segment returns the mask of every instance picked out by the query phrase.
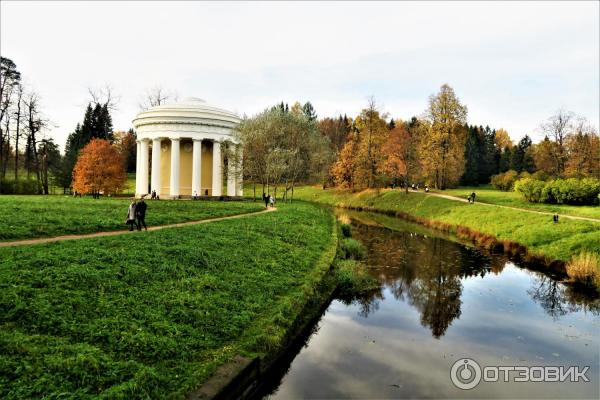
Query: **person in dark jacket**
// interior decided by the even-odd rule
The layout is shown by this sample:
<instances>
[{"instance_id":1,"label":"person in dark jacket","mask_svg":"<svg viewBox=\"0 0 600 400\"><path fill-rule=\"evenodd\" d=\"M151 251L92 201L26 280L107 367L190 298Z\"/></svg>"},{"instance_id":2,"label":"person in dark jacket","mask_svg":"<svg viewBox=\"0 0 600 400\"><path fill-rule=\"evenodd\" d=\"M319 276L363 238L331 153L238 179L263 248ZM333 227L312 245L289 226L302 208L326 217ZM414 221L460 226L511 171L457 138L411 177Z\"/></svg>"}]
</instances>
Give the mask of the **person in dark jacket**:
<instances>
[{"instance_id":1,"label":"person in dark jacket","mask_svg":"<svg viewBox=\"0 0 600 400\"><path fill-rule=\"evenodd\" d=\"M269 197L271 196L265 195L267 194L263 192L263 202L265 203L265 207L268 208L270 200Z\"/></svg>"},{"instance_id":2,"label":"person in dark jacket","mask_svg":"<svg viewBox=\"0 0 600 400\"><path fill-rule=\"evenodd\" d=\"M147 232L147 227L145 221L145 217L147 208L147 204L145 202L143 198L142 198L137 205L135 209L135 213L137 222L137 230L141 230L142 224L144 228Z\"/></svg>"}]
</instances>

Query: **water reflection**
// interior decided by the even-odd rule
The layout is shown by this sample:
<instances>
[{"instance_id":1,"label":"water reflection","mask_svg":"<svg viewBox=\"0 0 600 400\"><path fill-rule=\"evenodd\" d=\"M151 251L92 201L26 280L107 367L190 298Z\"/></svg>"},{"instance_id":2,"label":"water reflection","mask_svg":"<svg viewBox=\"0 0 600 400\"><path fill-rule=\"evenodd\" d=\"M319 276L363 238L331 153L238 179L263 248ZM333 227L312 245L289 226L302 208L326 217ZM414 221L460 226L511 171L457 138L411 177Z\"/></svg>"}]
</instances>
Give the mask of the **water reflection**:
<instances>
[{"instance_id":1,"label":"water reflection","mask_svg":"<svg viewBox=\"0 0 600 400\"><path fill-rule=\"evenodd\" d=\"M275 377L274 385L266 394L275 399L316 398L491 398L599 398L600 326L598 298L540 273L516 267L503 256L487 254L451 241L421 227L399 223L396 219L384 220L385 216L371 216L365 213L353 213L353 236L367 247L368 258L365 263L382 284L379 289L346 303L333 301L306 345L293 360L287 372L282 368L280 377ZM451 365L461 357L472 357L484 365L528 365L589 366L590 383L532 384L499 383L482 385L471 391L462 391L450 384L449 373ZM395 224L393 230L382 227L383 223Z\"/></svg>"}]
</instances>

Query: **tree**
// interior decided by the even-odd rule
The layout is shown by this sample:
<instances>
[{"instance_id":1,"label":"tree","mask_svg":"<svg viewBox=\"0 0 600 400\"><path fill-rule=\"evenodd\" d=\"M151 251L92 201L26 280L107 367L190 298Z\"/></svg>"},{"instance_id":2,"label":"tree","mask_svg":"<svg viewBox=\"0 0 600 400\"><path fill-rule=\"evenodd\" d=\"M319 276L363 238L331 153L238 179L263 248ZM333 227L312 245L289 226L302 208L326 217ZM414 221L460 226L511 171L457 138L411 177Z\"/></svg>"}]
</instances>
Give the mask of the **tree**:
<instances>
[{"instance_id":1,"label":"tree","mask_svg":"<svg viewBox=\"0 0 600 400\"><path fill-rule=\"evenodd\" d=\"M176 101L178 97L177 93L172 90L168 90L159 85L154 86L154 87L147 89L143 95L139 105L140 110L144 111L152 107L158 106L162 105L171 100Z\"/></svg>"},{"instance_id":2,"label":"tree","mask_svg":"<svg viewBox=\"0 0 600 400\"><path fill-rule=\"evenodd\" d=\"M19 180L18 179L19 163L19 140L21 136L20 125L21 127L21 120L23 116L21 112L22 107L23 87L20 83L17 88L17 94L16 109L14 114L16 123L16 127L14 140L15 144L14 149L15 154L14 157L14 171L15 181Z\"/></svg>"},{"instance_id":3,"label":"tree","mask_svg":"<svg viewBox=\"0 0 600 400\"><path fill-rule=\"evenodd\" d=\"M345 188L354 189L356 178L356 172L358 168L357 162L358 146L358 139L356 133L351 133L340 152L336 162L332 165L330 174L331 174L336 185Z\"/></svg>"},{"instance_id":4,"label":"tree","mask_svg":"<svg viewBox=\"0 0 600 400\"><path fill-rule=\"evenodd\" d=\"M594 127L589 124L586 119L580 119L575 128L575 133L569 136L566 142L567 156L567 161L565 167L565 175L568 177L575 177L579 178L586 177L593 177L600 178L600 139Z\"/></svg>"},{"instance_id":5,"label":"tree","mask_svg":"<svg viewBox=\"0 0 600 400\"><path fill-rule=\"evenodd\" d=\"M120 154L123 160L126 172L131 173L135 172L136 168L136 158L137 152L136 139L136 135L132 128L126 132L122 131L116 132L114 134L114 143Z\"/></svg>"},{"instance_id":6,"label":"tree","mask_svg":"<svg viewBox=\"0 0 600 400\"><path fill-rule=\"evenodd\" d=\"M571 112L562 109L558 111L545 122L541 124L541 129L546 135L548 137L553 139L556 146L552 146L552 155L555 161L555 170L557 175L563 174L567 158L566 141L573 128L573 123L575 116L575 114Z\"/></svg>"},{"instance_id":7,"label":"tree","mask_svg":"<svg viewBox=\"0 0 600 400\"><path fill-rule=\"evenodd\" d=\"M382 161L382 156L381 149L387 137L388 130L385 115L381 115L374 98L372 97L368 99L367 108L363 109L355 121L355 126L359 133L358 163L357 178L359 182L355 182L370 188L374 187L379 165Z\"/></svg>"},{"instance_id":8,"label":"tree","mask_svg":"<svg viewBox=\"0 0 600 400\"><path fill-rule=\"evenodd\" d=\"M514 154L513 150L510 147L506 146L501 153L499 161L498 170L499 173L503 173L506 172L511 169L511 162L513 158ZM516 148L513 149L516 150Z\"/></svg>"},{"instance_id":9,"label":"tree","mask_svg":"<svg viewBox=\"0 0 600 400\"><path fill-rule=\"evenodd\" d=\"M467 113L467 107L461 104L453 89L449 85L444 84L437 95L430 96L428 108L425 113L430 124L428 132L421 142L421 154L423 158L424 171L428 177L434 184L436 188L442 189L457 184L464 171L464 147L466 135L465 128Z\"/></svg>"},{"instance_id":10,"label":"tree","mask_svg":"<svg viewBox=\"0 0 600 400\"><path fill-rule=\"evenodd\" d=\"M546 136L543 141L535 145L533 153L536 169L552 176L557 176L559 166L556 160L556 155L560 152L557 147L559 146L556 142L552 141Z\"/></svg>"},{"instance_id":11,"label":"tree","mask_svg":"<svg viewBox=\"0 0 600 400\"><path fill-rule=\"evenodd\" d=\"M61 174L62 162L62 158L57 144L51 139L42 139L39 145L38 152L40 168L41 183L43 194L49 194L49 187L52 176L54 180Z\"/></svg>"},{"instance_id":12,"label":"tree","mask_svg":"<svg viewBox=\"0 0 600 400\"><path fill-rule=\"evenodd\" d=\"M317 127L322 136L328 138L331 147L335 154L338 154L341 149L345 144L347 137L351 130L351 123L346 116L340 116L337 118L330 118L328 117L323 119L318 122Z\"/></svg>"},{"instance_id":13,"label":"tree","mask_svg":"<svg viewBox=\"0 0 600 400\"><path fill-rule=\"evenodd\" d=\"M113 141L114 137L112 129L112 118L110 114L112 98L109 90L103 103L88 103L82 123L77 125L74 131L68 136L65 148L65 156L63 162L63 172L64 176L60 179L61 184L65 184L69 185L73 181L72 172L78 157L80 150L95 138ZM97 96L92 96L94 102L98 100Z\"/></svg>"},{"instance_id":14,"label":"tree","mask_svg":"<svg viewBox=\"0 0 600 400\"><path fill-rule=\"evenodd\" d=\"M317 119L317 115L314 109L314 108L310 102L306 102L302 107L302 110L305 117L310 121L314 121Z\"/></svg>"},{"instance_id":15,"label":"tree","mask_svg":"<svg viewBox=\"0 0 600 400\"><path fill-rule=\"evenodd\" d=\"M14 104L14 96L15 92L22 93L21 78L21 73L17 70L16 65L11 59L0 56L0 165L2 168L2 177L4 178L10 155L10 141L9 137L10 117L9 111ZM20 105L20 96L18 102Z\"/></svg>"},{"instance_id":16,"label":"tree","mask_svg":"<svg viewBox=\"0 0 600 400\"><path fill-rule=\"evenodd\" d=\"M318 132L315 121L309 120L302 111L301 107L292 107L292 112L282 103L251 118L245 118L239 126L236 134L243 148L243 160L244 176L249 179L262 184L264 192L269 193L271 185L276 195L278 185L284 184L285 200L293 198L293 191L297 181L310 179L311 172L321 171L324 158L322 152L329 147L325 138ZM227 157L235 162L236 154L229 152ZM291 190L291 197L286 196Z\"/></svg>"},{"instance_id":17,"label":"tree","mask_svg":"<svg viewBox=\"0 0 600 400\"><path fill-rule=\"evenodd\" d=\"M73 172L73 189L79 193L97 195L102 192L105 194L113 194L119 191L124 185L126 181L126 176L121 156L116 148L110 144L109 140L98 139L94 139L82 149Z\"/></svg>"},{"instance_id":18,"label":"tree","mask_svg":"<svg viewBox=\"0 0 600 400\"><path fill-rule=\"evenodd\" d=\"M41 181L40 160L38 156L38 133L46 126L47 122L42 118L40 108L40 100L38 94L32 90L31 92L27 93L23 101L25 123L26 137L25 166L29 177L31 171L35 172L38 184L41 188Z\"/></svg>"},{"instance_id":19,"label":"tree","mask_svg":"<svg viewBox=\"0 0 600 400\"><path fill-rule=\"evenodd\" d=\"M479 181L479 172L482 156L481 152L483 147L483 135L481 135L477 126L469 126L467 129L467 136L465 142L465 150L464 154L465 160L465 167L461 182L464 185L478 185Z\"/></svg>"},{"instance_id":20,"label":"tree","mask_svg":"<svg viewBox=\"0 0 600 400\"><path fill-rule=\"evenodd\" d=\"M528 135L525 135L513 149L510 160L510 169L520 172L525 171L531 173L535 171L535 162L533 159L531 150L532 142Z\"/></svg>"},{"instance_id":21,"label":"tree","mask_svg":"<svg viewBox=\"0 0 600 400\"><path fill-rule=\"evenodd\" d=\"M382 150L385 160L381 165L381 172L395 178L402 178L403 180L406 193L408 193L408 188L410 183L417 172L419 167L419 163L417 155L417 139L407 128L406 124L400 122L391 130Z\"/></svg>"},{"instance_id":22,"label":"tree","mask_svg":"<svg viewBox=\"0 0 600 400\"><path fill-rule=\"evenodd\" d=\"M510 137L507 131L502 128L500 128L496 130L495 135L495 139L496 147L499 149L503 149L507 148L512 149L513 145L512 139Z\"/></svg>"}]
</instances>

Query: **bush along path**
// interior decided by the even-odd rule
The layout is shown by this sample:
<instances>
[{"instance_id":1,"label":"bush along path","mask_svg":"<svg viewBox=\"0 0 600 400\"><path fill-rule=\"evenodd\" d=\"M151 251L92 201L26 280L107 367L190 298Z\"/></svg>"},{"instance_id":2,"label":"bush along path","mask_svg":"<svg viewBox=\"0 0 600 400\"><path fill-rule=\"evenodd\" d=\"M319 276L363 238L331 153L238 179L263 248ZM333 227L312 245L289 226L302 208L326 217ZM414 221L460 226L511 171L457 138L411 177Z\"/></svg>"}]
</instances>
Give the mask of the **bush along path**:
<instances>
[{"instance_id":1,"label":"bush along path","mask_svg":"<svg viewBox=\"0 0 600 400\"><path fill-rule=\"evenodd\" d=\"M484 202L477 202L477 204L508 209L510 209L532 213L551 216L555 215L556 213L532 210L528 209L510 206L495 204ZM463 198L436 192L430 192L424 194L434 196L454 201L459 201L464 203L468 203L468 200ZM600 219L562 214L557 214L561 218L576 220L580 220L593 222L600 223Z\"/></svg>"},{"instance_id":2,"label":"bush along path","mask_svg":"<svg viewBox=\"0 0 600 400\"><path fill-rule=\"evenodd\" d=\"M8 247L28 245L47 243L69 240L102 237L140 233L136 230L133 231L125 230L115 231L99 232L87 234L71 235L66 235L47 238L43 238L23 240L7 242L0 242L0 247ZM150 227L146 230L153 231L168 228L174 228L192 225L203 224L225 220L241 218L276 211L276 208L270 208L261 211L242 214L223 217L212 218L186 222L169 224Z\"/></svg>"}]
</instances>

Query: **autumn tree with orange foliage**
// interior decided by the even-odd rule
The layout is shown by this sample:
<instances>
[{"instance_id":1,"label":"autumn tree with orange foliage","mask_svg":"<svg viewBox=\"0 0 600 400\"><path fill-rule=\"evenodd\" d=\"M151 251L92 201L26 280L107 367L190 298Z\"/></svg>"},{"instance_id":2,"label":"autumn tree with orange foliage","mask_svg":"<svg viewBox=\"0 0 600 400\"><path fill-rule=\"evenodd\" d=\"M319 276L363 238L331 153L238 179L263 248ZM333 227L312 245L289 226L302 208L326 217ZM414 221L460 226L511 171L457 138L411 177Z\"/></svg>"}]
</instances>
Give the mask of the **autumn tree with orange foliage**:
<instances>
[{"instance_id":1,"label":"autumn tree with orange foliage","mask_svg":"<svg viewBox=\"0 0 600 400\"><path fill-rule=\"evenodd\" d=\"M102 192L105 194L113 194L119 191L124 185L126 181L126 175L122 158L118 150L107 140L97 139L92 139L81 151L73 171L73 190L80 193L85 194L91 193L95 196Z\"/></svg>"},{"instance_id":2,"label":"autumn tree with orange foliage","mask_svg":"<svg viewBox=\"0 0 600 400\"><path fill-rule=\"evenodd\" d=\"M354 189L357 179L357 171L359 167L357 161L357 156L359 149L359 145L357 135L356 133L350 133L347 138L346 142L343 146L339 153L337 161L331 167L330 173L336 185L340 187Z\"/></svg>"},{"instance_id":3,"label":"autumn tree with orange foliage","mask_svg":"<svg viewBox=\"0 0 600 400\"><path fill-rule=\"evenodd\" d=\"M385 160L380 166L380 172L389 176L395 179L402 179L405 190L408 194L408 187L417 173L419 168L419 163L417 151L417 138L407 128L406 124L401 121L395 121L395 127L389 133L387 139L382 148L382 152Z\"/></svg>"}]
</instances>

